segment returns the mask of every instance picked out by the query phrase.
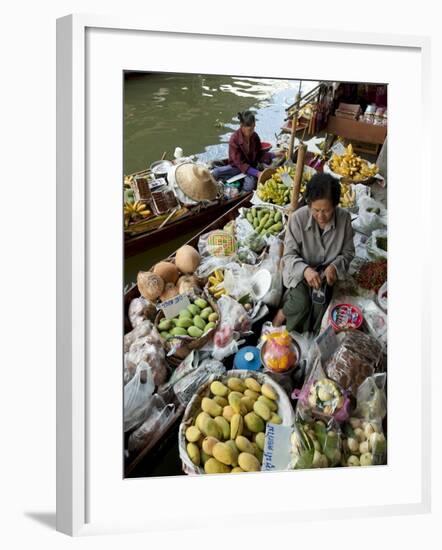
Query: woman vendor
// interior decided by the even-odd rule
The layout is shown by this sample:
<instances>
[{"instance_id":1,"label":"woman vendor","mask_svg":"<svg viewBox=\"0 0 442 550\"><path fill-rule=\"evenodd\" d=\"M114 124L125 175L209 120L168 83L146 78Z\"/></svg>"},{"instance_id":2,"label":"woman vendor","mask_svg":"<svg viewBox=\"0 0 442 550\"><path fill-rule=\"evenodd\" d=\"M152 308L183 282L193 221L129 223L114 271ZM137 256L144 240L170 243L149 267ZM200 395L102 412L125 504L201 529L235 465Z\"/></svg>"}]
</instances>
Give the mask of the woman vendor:
<instances>
[{"instance_id":1,"label":"woman vendor","mask_svg":"<svg viewBox=\"0 0 442 550\"><path fill-rule=\"evenodd\" d=\"M283 283L287 290L283 299L283 307L275 316L274 324L281 325L284 321L289 331L318 333L321 325L321 321L331 299L335 282L344 277L355 254L350 213L338 206L340 199L340 182L329 174L315 174L307 184L305 196L307 205L297 210L290 216L286 232L282 262Z\"/></svg>"},{"instance_id":2,"label":"woman vendor","mask_svg":"<svg viewBox=\"0 0 442 550\"><path fill-rule=\"evenodd\" d=\"M261 145L261 141L258 135L255 131L255 126L256 122L254 113L248 110L238 114L240 125L239 129L232 134L229 141L228 165L215 168L212 172L214 179L224 181L240 174L245 174L242 184L243 190L250 191L254 189L260 174L257 164L261 162L270 163L275 156L284 156L283 151L276 154L263 151Z\"/></svg>"}]
</instances>

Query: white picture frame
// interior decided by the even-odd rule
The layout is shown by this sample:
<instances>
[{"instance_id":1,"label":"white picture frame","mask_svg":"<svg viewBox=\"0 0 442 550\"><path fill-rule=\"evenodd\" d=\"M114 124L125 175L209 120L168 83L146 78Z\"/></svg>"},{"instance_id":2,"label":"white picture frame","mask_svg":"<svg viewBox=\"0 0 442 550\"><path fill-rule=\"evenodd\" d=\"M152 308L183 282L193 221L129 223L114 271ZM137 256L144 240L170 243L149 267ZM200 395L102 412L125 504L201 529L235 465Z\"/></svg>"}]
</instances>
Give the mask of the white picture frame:
<instances>
[{"instance_id":1,"label":"white picture frame","mask_svg":"<svg viewBox=\"0 0 442 550\"><path fill-rule=\"evenodd\" d=\"M411 319L401 316L401 297L405 287L400 268L406 258L407 246L420 248L425 262L430 258L423 235L429 236L430 221L412 190L415 181L429 181L429 163L425 162L424 151L429 139L429 98L425 84L430 76L429 59L430 43L427 37L332 32L266 27L249 29L206 27L204 32L187 25L136 21L87 15L72 15L57 20L57 530L73 535L197 527L203 519L206 526L216 521L211 512L203 509L197 518L191 511L203 493L238 486L251 497L247 512L230 510L222 496L215 519L240 518L244 524L260 521L256 475L160 478L122 480L122 450L121 367L122 329L122 245L121 224L122 138L122 73L123 69L253 75L273 77L385 82L389 84L389 310L389 460L386 467L258 474L260 495L279 490L275 514L267 514L266 522L426 513L430 511L431 483L429 456L430 434L430 377L429 334L421 330L430 317L427 293L419 266L410 266L408 276L417 282L414 302L420 314ZM399 458L406 447L400 436L401 413L404 409L405 377L415 373L414 417L406 420L417 437L404 465ZM251 59L243 69L230 55L251 50L276 61L281 54L294 56L297 66L288 68L276 62L264 70ZM406 172L399 162L400 152L407 145L406 133L419 133L421 146L414 149L414 163ZM325 484L337 495L334 503L315 503L307 489ZM397 204L400 197L402 210L414 207L421 230L419 239L409 228ZM94 217L99 201L105 202L109 216L104 226ZM405 81L394 63L407 61L408 88L399 89ZM295 485L298 498L293 500L283 490L289 482ZM347 64L318 64L328 58L349 60ZM344 492L357 484L363 489L359 495ZM413 103L413 114L405 121L407 101ZM402 349L401 335L407 330L407 350ZM212 56L220 47L224 55Z\"/></svg>"}]
</instances>

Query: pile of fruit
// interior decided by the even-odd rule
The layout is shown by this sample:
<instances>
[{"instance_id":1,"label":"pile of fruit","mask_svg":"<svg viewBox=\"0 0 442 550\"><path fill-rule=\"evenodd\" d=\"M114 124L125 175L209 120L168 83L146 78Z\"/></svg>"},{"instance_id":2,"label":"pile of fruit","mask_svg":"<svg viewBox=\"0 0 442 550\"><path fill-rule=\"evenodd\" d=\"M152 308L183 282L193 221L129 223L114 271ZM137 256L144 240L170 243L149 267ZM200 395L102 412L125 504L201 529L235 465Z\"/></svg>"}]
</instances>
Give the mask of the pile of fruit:
<instances>
[{"instance_id":1,"label":"pile of fruit","mask_svg":"<svg viewBox=\"0 0 442 550\"><path fill-rule=\"evenodd\" d=\"M224 279L224 270L215 270L208 278L210 285L208 288L209 293L216 299L220 298L223 295L227 294L227 292L223 285Z\"/></svg>"},{"instance_id":2,"label":"pile of fruit","mask_svg":"<svg viewBox=\"0 0 442 550\"><path fill-rule=\"evenodd\" d=\"M291 464L294 469L317 468L324 468L337 465L341 460L342 455L341 450L341 442L338 432L332 429L327 429L325 423L319 420L311 423L297 422L295 426L295 430L291 436Z\"/></svg>"},{"instance_id":3,"label":"pile of fruit","mask_svg":"<svg viewBox=\"0 0 442 550\"><path fill-rule=\"evenodd\" d=\"M267 235L277 235L283 230L282 216L281 212L271 208L256 208L255 207L245 210L246 218L258 234L262 236Z\"/></svg>"},{"instance_id":4,"label":"pile of fruit","mask_svg":"<svg viewBox=\"0 0 442 550\"><path fill-rule=\"evenodd\" d=\"M342 461L342 466L366 466L374 464L382 464L385 462L386 448L386 439L381 429L380 424L376 422L369 422L358 418L352 417L346 425L344 430L346 437L343 441L343 447L344 453L347 458Z\"/></svg>"},{"instance_id":5,"label":"pile of fruit","mask_svg":"<svg viewBox=\"0 0 442 550\"><path fill-rule=\"evenodd\" d=\"M345 153L342 155L333 154L329 164L332 171L342 176L350 178L353 182L360 182L376 175L378 171L378 167L375 165L370 166L366 160L362 159L353 152L352 144L349 144L346 149Z\"/></svg>"},{"instance_id":6,"label":"pile of fruit","mask_svg":"<svg viewBox=\"0 0 442 550\"><path fill-rule=\"evenodd\" d=\"M342 408L344 404L344 397L338 385L332 380L326 378L322 378L314 382L310 386L308 396L308 405L312 410L316 410L326 415L333 415L334 412Z\"/></svg>"},{"instance_id":7,"label":"pile of fruit","mask_svg":"<svg viewBox=\"0 0 442 550\"><path fill-rule=\"evenodd\" d=\"M177 336L185 336L195 338L199 338L216 327L216 323L219 318L218 314L209 305L206 300L199 298L195 298L191 304L184 309L175 317L171 319L162 319L158 324L158 329L162 337L167 340Z\"/></svg>"},{"instance_id":8,"label":"pile of fruit","mask_svg":"<svg viewBox=\"0 0 442 550\"><path fill-rule=\"evenodd\" d=\"M342 208L350 208L355 206L356 200L356 194L352 187L350 183L341 180L341 196L339 204Z\"/></svg>"},{"instance_id":9,"label":"pile of fruit","mask_svg":"<svg viewBox=\"0 0 442 550\"><path fill-rule=\"evenodd\" d=\"M130 202L124 202L124 223L125 227L128 227L130 223L133 223L147 218L153 214L147 207L145 203L141 201L136 201L132 203Z\"/></svg>"},{"instance_id":10,"label":"pile of fruit","mask_svg":"<svg viewBox=\"0 0 442 550\"><path fill-rule=\"evenodd\" d=\"M282 420L278 413L278 395L270 384L265 383L261 385L255 378L244 378L231 377L227 379L225 384L220 381L211 382L209 396L202 398L201 408L185 432L187 454L194 465L203 467L206 474L261 471L265 439L266 423L281 424Z\"/></svg>"},{"instance_id":11,"label":"pile of fruit","mask_svg":"<svg viewBox=\"0 0 442 550\"><path fill-rule=\"evenodd\" d=\"M257 191L258 197L263 201L283 206L289 203L290 201L291 188L284 184L283 179L283 175L286 174L293 180L295 175L296 165L291 167L285 166L277 168L273 176L264 183L259 183ZM300 194L304 194L306 189L307 182L311 179L312 174L309 170L304 169L300 187Z\"/></svg>"}]
</instances>

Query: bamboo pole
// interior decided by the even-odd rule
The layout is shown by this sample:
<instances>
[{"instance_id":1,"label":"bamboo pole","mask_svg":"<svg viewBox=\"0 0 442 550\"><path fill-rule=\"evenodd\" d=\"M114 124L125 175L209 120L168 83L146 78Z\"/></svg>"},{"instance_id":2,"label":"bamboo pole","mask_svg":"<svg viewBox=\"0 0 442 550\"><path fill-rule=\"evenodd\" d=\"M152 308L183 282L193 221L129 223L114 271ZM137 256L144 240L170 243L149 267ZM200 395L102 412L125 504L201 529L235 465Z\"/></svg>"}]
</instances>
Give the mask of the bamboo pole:
<instances>
[{"instance_id":1,"label":"bamboo pole","mask_svg":"<svg viewBox=\"0 0 442 550\"><path fill-rule=\"evenodd\" d=\"M299 200L299 194L303 173L304 163L307 146L303 143L299 145L298 152L297 160L292 192L290 210L293 211L298 208Z\"/></svg>"},{"instance_id":2,"label":"bamboo pole","mask_svg":"<svg viewBox=\"0 0 442 550\"><path fill-rule=\"evenodd\" d=\"M299 109L297 108L293 116L292 121L291 135L290 138L289 147L287 153L287 160L292 160L295 139L298 120ZM297 97L297 102L299 102L300 98L300 92L298 92Z\"/></svg>"}]
</instances>

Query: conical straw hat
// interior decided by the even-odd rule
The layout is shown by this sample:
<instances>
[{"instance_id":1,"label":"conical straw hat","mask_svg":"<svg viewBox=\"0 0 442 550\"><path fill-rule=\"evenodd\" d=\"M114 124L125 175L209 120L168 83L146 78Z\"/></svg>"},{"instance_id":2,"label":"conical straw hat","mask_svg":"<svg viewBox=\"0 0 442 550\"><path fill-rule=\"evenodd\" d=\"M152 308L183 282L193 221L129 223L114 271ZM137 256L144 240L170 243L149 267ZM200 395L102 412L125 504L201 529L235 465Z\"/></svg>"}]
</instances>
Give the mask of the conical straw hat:
<instances>
[{"instance_id":1,"label":"conical straw hat","mask_svg":"<svg viewBox=\"0 0 442 550\"><path fill-rule=\"evenodd\" d=\"M175 180L177 185L187 196L196 201L208 200L210 201L216 199L218 192L218 185L208 169L202 166L192 163L183 163L176 168L175 175Z\"/></svg>"}]
</instances>

